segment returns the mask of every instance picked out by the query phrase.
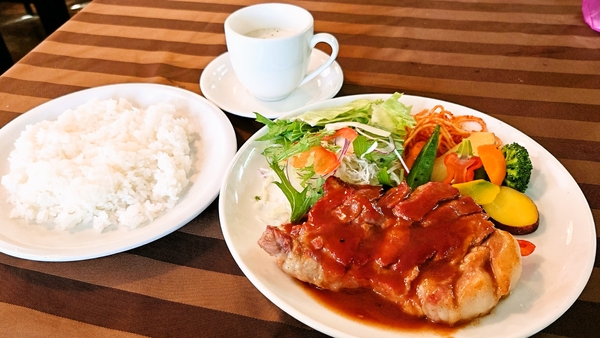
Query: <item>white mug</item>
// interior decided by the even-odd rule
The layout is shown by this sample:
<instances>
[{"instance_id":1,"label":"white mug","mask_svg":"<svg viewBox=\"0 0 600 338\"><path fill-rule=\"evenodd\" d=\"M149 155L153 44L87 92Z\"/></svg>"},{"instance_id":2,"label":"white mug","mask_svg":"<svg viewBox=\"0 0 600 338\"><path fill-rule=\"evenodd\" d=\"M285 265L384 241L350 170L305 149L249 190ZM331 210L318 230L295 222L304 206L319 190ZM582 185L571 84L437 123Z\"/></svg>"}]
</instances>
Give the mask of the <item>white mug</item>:
<instances>
[{"instance_id":1,"label":"white mug","mask_svg":"<svg viewBox=\"0 0 600 338\"><path fill-rule=\"evenodd\" d=\"M307 10L293 5L278 3L265 3L242 8L232 13L226 20L224 26L228 52L232 67L240 83L258 99L266 101L277 101L285 98L298 88L312 79L331 65L337 56L339 48L338 42L333 35L326 33L314 34L314 20L312 16ZM306 74L310 59L310 55L316 44L322 42L329 44L332 51L329 59L310 74Z\"/></svg>"}]
</instances>

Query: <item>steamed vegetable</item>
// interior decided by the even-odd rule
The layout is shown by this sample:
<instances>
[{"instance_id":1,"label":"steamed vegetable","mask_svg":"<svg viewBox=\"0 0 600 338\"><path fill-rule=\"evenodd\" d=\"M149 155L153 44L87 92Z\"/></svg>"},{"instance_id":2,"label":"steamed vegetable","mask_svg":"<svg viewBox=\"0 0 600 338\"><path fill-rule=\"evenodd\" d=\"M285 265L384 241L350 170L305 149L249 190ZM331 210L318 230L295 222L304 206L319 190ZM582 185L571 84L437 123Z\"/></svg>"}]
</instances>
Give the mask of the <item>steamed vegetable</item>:
<instances>
[{"instance_id":1,"label":"steamed vegetable","mask_svg":"<svg viewBox=\"0 0 600 338\"><path fill-rule=\"evenodd\" d=\"M453 187L457 188L462 196L469 196L473 198L476 203L480 205L492 203L500 191L500 187L488 181L481 179L463 183L453 184Z\"/></svg>"},{"instance_id":2,"label":"steamed vegetable","mask_svg":"<svg viewBox=\"0 0 600 338\"><path fill-rule=\"evenodd\" d=\"M433 164L436 157L439 140L440 125L437 125L432 134L424 145L416 158L412 167L406 179L406 183L410 188L414 189L419 186L430 181L431 176L433 169Z\"/></svg>"},{"instance_id":3,"label":"steamed vegetable","mask_svg":"<svg viewBox=\"0 0 600 338\"><path fill-rule=\"evenodd\" d=\"M536 205L528 196L523 193L509 187L501 186L498 194L494 200L490 203L481 205L486 213L491 217L492 221L497 227L514 235L522 235L531 233L537 230L539 223L539 213Z\"/></svg>"},{"instance_id":4,"label":"steamed vegetable","mask_svg":"<svg viewBox=\"0 0 600 338\"><path fill-rule=\"evenodd\" d=\"M479 157L473 155L470 139L463 139L455 153L448 154L444 159L444 163L446 167L447 175L443 182L446 183L462 183L474 180L474 171L483 165Z\"/></svg>"},{"instance_id":5,"label":"steamed vegetable","mask_svg":"<svg viewBox=\"0 0 600 338\"><path fill-rule=\"evenodd\" d=\"M503 185L504 185L522 192L526 190L530 181L531 175L533 168L532 163L527 150L525 147L517 143L511 143L503 146L501 150L506 160L506 175L503 181Z\"/></svg>"},{"instance_id":6,"label":"steamed vegetable","mask_svg":"<svg viewBox=\"0 0 600 338\"><path fill-rule=\"evenodd\" d=\"M478 152L480 158L487 177L490 182L498 186L500 186L504 180L506 175L506 161L502 152L499 148L492 144L488 144L486 145L482 145L477 148Z\"/></svg>"},{"instance_id":7,"label":"steamed vegetable","mask_svg":"<svg viewBox=\"0 0 600 338\"><path fill-rule=\"evenodd\" d=\"M494 134L490 132L474 132L465 139L470 140L473 150L473 155L478 157L478 146L485 144L495 144L496 138ZM444 164L445 157L450 154L456 152L459 145L457 145L437 158L434 163L434 168L432 174L431 180L437 182L442 182L446 178L447 174L446 167Z\"/></svg>"}]
</instances>

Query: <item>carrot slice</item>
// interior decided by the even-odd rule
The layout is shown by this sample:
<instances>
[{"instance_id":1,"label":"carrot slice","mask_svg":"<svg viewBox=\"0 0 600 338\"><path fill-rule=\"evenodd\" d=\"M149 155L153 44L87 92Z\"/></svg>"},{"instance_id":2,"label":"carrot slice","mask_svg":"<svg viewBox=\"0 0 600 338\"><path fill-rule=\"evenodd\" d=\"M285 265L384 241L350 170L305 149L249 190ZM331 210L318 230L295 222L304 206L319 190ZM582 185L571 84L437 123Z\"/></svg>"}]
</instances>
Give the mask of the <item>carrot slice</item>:
<instances>
[{"instance_id":1,"label":"carrot slice","mask_svg":"<svg viewBox=\"0 0 600 338\"><path fill-rule=\"evenodd\" d=\"M502 183L506 175L506 161L504 156L499 148L492 144L485 144L487 145L482 145L477 148L479 156L483 164L484 169L488 176L490 181L494 184L500 186Z\"/></svg>"},{"instance_id":2,"label":"carrot slice","mask_svg":"<svg viewBox=\"0 0 600 338\"><path fill-rule=\"evenodd\" d=\"M477 156L470 156L469 158L463 159L456 153L449 153L444 159L444 163L446 167L447 171L447 176L442 183L450 184L451 183L455 184L468 182L474 180L474 171L482 166L482 160Z\"/></svg>"}]
</instances>

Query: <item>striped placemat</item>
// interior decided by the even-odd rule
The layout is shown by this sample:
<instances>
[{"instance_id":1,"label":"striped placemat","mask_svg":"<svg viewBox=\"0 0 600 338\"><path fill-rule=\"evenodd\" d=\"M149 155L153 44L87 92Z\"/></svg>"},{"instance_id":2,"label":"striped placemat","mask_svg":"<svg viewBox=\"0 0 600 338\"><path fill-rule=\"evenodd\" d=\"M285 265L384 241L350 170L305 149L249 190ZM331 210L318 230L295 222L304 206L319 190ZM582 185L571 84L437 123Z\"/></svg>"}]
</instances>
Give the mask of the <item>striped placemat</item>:
<instances>
[{"instance_id":1,"label":"striped placemat","mask_svg":"<svg viewBox=\"0 0 600 338\"><path fill-rule=\"evenodd\" d=\"M333 33L341 43L338 61L344 72L344 84L338 95L400 92L446 100L485 112L528 134L561 161L579 184L592 210L597 228L600 220L600 34L587 27L581 16L581 1L567 0L404 0L317 0L313 1L285 1L307 8L315 17L315 31ZM222 237L216 201L199 217L169 236L128 252L89 261L58 263L27 261L0 254L0 331L34 336L118 336L309 337L321 335L282 312L254 288L234 262ZM0 127L32 108L54 98L86 88L123 82L152 82L180 87L201 94L198 79L209 62L226 51L222 22L235 9L261 1L239 0L94 0L0 77ZM600 278L597 260L588 286L567 313L535 337L594 337L600 330ZM240 145L260 127L249 119L228 115L235 127Z\"/></svg>"}]
</instances>

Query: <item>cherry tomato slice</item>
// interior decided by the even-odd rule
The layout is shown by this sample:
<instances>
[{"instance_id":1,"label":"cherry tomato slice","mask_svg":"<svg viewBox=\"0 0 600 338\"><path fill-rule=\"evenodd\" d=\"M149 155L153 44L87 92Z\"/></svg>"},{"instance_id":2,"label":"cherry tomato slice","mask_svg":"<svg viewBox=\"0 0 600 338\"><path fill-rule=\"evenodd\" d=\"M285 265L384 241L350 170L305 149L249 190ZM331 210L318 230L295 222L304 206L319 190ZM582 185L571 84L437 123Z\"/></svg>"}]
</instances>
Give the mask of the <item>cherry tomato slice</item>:
<instances>
[{"instance_id":1,"label":"cherry tomato slice","mask_svg":"<svg viewBox=\"0 0 600 338\"><path fill-rule=\"evenodd\" d=\"M312 148L308 150L303 152L292 157L290 162L293 167L297 168L301 168L306 166L309 158L312 153Z\"/></svg>"},{"instance_id":2,"label":"cherry tomato slice","mask_svg":"<svg viewBox=\"0 0 600 338\"><path fill-rule=\"evenodd\" d=\"M336 154L320 146L311 149L314 155L314 160L313 167L316 174L320 175L324 175L329 173L336 169L340 165Z\"/></svg>"},{"instance_id":3,"label":"cherry tomato slice","mask_svg":"<svg viewBox=\"0 0 600 338\"><path fill-rule=\"evenodd\" d=\"M353 129L348 127L344 127L344 128L339 129L333 134L332 135L323 137L323 140L327 141L340 137L344 138L351 142L355 140L358 135L358 133Z\"/></svg>"}]
</instances>

